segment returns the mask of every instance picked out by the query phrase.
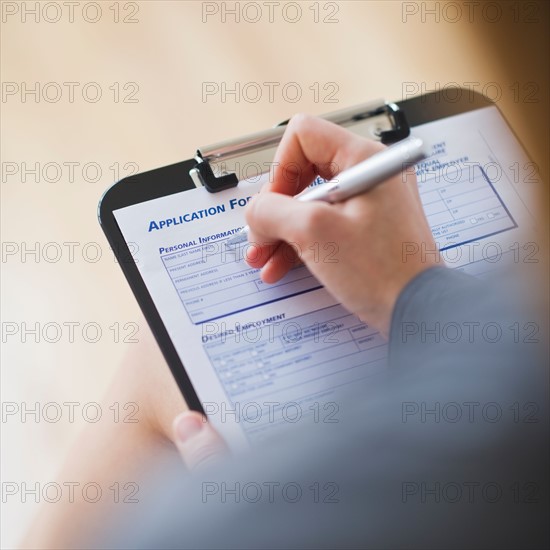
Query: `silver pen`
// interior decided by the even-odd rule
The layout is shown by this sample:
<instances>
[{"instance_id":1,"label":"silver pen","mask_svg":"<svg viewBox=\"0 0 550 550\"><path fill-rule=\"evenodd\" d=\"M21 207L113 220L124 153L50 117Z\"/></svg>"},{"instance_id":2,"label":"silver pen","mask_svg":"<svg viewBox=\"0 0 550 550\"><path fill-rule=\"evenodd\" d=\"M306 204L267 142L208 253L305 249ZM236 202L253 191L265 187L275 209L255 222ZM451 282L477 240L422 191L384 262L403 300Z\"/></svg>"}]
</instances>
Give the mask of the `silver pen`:
<instances>
[{"instance_id":1,"label":"silver pen","mask_svg":"<svg viewBox=\"0 0 550 550\"><path fill-rule=\"evenodd\" d=\"M429 156L430 150L419 137L410 137L392 145L380 152L350 168L343 171L334 179L310 189L309 188L295 196L296 200L307 202L317 200L333 203L340 202L357 195L367 192L379 184L402 171L406 168ZM249 227L245 226L237 233L228 239L225 244L227 248L234 248L237 244L247 241L248 237Z\"/></svg>"}]
</instances>

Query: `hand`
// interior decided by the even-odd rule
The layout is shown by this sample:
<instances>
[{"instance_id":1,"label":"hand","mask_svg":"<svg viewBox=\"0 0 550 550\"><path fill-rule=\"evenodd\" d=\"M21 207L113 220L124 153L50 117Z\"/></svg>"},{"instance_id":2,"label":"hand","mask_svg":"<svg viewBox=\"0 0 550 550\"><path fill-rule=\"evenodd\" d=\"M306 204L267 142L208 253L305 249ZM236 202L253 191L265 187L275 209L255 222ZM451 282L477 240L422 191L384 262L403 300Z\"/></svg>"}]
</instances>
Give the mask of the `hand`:
<instances>
[{"instance_id":1,"label":"hand","mask_svg":"<svg viewBox=\"0 0 550 550\"><path fill-rule=\"evenodd\" d=\"M321 119L305 115L299 115L291 118L275 156L272 181L249 204L246 211L247 222L250 227L249 242L246 259L252 267L260 268L263 282L273 283L285 275L297 261L302 261L331 294L349 310L387 335L395 302L405 285L416 275L434 265L441 265L439 254L403 254L406 246L408 251L418 244L418 251L435 251L436 247L420 201L414 169L410 168L367 193L338 204L319 202L300 202L290 198L310 185L317 174L326 179L382 150L382 144L355 135L341 127Z\"/></svg>"},{"instance_id":2,"label":"hand","mask_svg":"<svg viewBox=\"0 0 550 550\"><path fill-rule=\"evenodd\" d=\"M222 438L207 420L200 413L192 411L186 411L177 416L174 420L173 424L174 440L179 451L185 463L189 470L193 470L221 459L227 454L227 448Z\"/></svg>"}]
</instances>

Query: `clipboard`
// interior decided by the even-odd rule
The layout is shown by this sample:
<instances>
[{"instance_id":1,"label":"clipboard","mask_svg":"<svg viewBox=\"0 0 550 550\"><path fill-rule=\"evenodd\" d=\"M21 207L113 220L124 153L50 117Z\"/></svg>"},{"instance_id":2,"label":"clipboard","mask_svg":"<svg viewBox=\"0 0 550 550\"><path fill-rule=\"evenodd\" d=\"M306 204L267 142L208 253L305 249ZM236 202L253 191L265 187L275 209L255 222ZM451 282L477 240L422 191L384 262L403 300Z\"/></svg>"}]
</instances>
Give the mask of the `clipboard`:
<instances>
[{"instance_id":1,"label":"clipboard","mask_svg":"<svg viewBox=\"0 0 550 550\"><path fill-rule=\"evenodd\" d=\"M251 175L243 171L251 166L262 167L272 159L285 128L286 121L273 128L240 138L198 148L194 157L174 164L130 176L114 184L101 198L98 208L99 222L180 389L190 408L204 413L204 409L136 264L133 255L135 243L127 243L114 215L114 211L134 205L204 186L212 194L237 186L240 181ZM327 114L322 117L360 135L389 144L406 138L415 127L495 105L490 100L481 94L456 88L454 96L447 90L428 94L397 102L372 101L361 105ZM457 101L449 101L449 97L458 97Z\"/></svg>"}]
</instances>

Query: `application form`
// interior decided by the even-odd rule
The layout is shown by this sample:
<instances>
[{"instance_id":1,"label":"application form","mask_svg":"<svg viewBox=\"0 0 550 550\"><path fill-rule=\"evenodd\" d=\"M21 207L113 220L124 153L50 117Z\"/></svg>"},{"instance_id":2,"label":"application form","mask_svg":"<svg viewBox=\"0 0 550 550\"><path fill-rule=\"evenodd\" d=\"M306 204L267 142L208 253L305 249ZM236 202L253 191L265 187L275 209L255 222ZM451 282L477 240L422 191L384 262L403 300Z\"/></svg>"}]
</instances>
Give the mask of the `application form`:
<instances>
[{"instance_id":1,"label":"application form","mask_svg":"<svg viewBox=\"0 0 550 550\"><path fill-rule=\"evenodd\" d=\"M380 372L386 366L387 344L379 333L340 306L304 266L297 266L273 286L261 282L258 271L249 267L243 259L246 245L229 250L223 243L244 225L244 207L267 179L268 173L257 179L240 181L239 187L211 195L204 189L196 189L144 202L113 212L126 241L138 244L134 259L165 326L208 416L235 450L256 443L290 424L306 421L334 421L340 404L340 397L351 384ZM416 168L422 202L438 247L447 264L481 276L517 259L519 247L527 244L521 231L533 225L533 217L529 210L530 163L496 108L491 107L415 127L413 133L433 145L433 154ZM404 243L403 256L415 252L416 243Z\"/></svg>"}]
</instances>

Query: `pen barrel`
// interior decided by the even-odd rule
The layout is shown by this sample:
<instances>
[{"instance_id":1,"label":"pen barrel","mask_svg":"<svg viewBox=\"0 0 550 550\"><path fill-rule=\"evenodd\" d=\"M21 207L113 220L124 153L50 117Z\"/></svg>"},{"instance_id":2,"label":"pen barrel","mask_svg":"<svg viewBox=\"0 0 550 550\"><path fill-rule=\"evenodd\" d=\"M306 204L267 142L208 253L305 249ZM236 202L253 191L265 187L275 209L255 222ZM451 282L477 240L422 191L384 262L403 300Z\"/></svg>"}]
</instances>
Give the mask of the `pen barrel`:
<instances>
[{"instance_id":1,"label":"pen barrel","mask_svg":"<svg viewBox=\"0 0 550 550\"><path fill-rule=\"evenodd\" d=\"M342 172L332 180L308 191L296 198L302 201L320 200L328 202L339 202L368 191L377 185L401 172L427 156L429 151L421 139L412 137L395 144L352 167Z\"/></svg>"}]
</instances>

